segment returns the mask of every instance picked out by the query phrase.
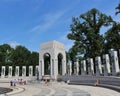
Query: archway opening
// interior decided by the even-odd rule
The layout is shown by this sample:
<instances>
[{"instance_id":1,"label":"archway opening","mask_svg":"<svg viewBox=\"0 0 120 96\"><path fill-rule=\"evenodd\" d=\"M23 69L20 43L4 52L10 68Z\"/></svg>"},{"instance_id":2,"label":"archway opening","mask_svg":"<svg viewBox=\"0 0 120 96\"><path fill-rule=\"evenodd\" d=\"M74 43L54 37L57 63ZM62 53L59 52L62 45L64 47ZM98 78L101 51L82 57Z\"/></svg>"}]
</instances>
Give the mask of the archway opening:
<instances>
[{"instance_id":1,"label":"archway opening","mask_svg":"<svg viewBox=\"0 0 120 96\"><path fill-rule=\"evenodd\" d=\"M44 56L44 75L50 75L50 64L51 66L50 61L50 54L49 53L45 53Z\"/></svg>"},{"instance_id":2,"label":"archway opening","mask_svg":"<svg viewBox=\"0 0 120 96\"><path fill-rule=\"evenodd\" d=\"M60 52L58 55L58 74L61 75L62 75L62 66L63 56Z\"/></svg>"}]
</instances>

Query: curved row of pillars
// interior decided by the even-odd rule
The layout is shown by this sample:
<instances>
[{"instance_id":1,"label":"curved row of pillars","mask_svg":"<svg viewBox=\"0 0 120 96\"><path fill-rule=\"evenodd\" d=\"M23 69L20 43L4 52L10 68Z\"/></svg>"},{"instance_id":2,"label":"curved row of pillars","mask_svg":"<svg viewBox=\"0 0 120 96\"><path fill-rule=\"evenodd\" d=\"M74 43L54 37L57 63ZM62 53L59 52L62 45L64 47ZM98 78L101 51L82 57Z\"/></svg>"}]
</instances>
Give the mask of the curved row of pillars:
<instances>
[{"instance_id":1,"label":"curved row of pillars","mask_svg":"<svg viewBox=\"0 0 120 96\"><path fill-rule=\"evenodd\" d=\"M102 75L106 76L111 75L115 75L120 74L120 69L118 55L117 51L111 51L110 54L107 54L103 55L102 59L102 61L100 56L95 57L95 60L92 59L94 58L89 58L86 60L82 60L80 63L80 65L78 61L74 63L74 68L73 68L74 70L74 74L72 71L72 64L69 60L67 67L68 65L67 70L68 74L71 75L72 75L72 73L75 75L95 75L99 76ZM81 73L80 71L81 69ZM82 74L79 74L80 73Z\"/></svg>"}]
</instances>

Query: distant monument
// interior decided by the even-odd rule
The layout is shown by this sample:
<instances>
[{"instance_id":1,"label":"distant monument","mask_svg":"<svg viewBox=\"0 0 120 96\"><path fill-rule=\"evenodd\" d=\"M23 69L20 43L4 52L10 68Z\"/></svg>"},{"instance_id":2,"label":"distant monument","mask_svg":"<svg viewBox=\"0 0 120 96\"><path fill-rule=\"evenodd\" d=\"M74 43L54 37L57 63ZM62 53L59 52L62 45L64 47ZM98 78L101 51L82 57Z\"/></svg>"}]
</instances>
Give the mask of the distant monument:
<instances>
[{"instance_id":1,"label":"distant monument","mask_svg":"<svg viewBox=\"0 0 120 96\"><path fill-rule=\"evenodd\" d=\"M39 64L40 69L38 70L40 70L39 73L39 79L41 79L47 76L53 79L57 79L57 76L60 75L65 75L66 73L66 57L65 48L63 44L57 41L52 41L48 42L41 44L40 49Z\"/></svg>"}]
</instances>

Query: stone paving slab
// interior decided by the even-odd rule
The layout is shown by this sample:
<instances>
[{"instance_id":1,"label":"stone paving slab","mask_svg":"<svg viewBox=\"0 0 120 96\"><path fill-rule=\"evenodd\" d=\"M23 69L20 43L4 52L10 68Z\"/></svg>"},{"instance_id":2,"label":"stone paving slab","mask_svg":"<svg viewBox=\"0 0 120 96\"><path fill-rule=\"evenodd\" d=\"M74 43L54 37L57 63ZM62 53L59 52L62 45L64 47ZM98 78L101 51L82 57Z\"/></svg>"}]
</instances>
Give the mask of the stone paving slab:
<instances>
[{"instance_id":1,"label":"stone paving slab","mask_svg":"<svg viewBox=\"0 0 120 96\"><path fill-rule=\"evenodd\" d=\"M14 91L11 93L14 95L9 95L10 93L7 95L10 96L120 96L120 92L117 92L109 89L98 87L91 86L75 85L68 85L65 83L52 83L47 86L48 85L38 83L34 83L34 84L25 85L23 86L17 85L15 89L14 87ZM5 87L9 88L11 87L7 84L9 83L0 83L0 87ZM0 95L1 96L6 96L4 95ZM21 90L26 89L23 91Z\"/></svg>"}]
</instances>

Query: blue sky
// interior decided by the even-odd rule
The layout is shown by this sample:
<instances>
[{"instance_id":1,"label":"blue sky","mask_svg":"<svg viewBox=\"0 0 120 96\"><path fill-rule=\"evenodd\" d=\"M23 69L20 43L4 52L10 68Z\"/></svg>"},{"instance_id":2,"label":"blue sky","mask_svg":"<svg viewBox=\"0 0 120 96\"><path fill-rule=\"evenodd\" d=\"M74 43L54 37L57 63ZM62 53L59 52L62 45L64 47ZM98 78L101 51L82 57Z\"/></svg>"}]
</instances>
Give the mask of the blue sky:
<instances>
[{"instance_id":1,"label":"blue sky","mask_svg":"<svg viewBox=\"0 0 120 96\"><path fill-rule=\"evenodd\" d=\"M70 31L70 25L72 22L72 17L77 17L81 14L84 13L93 8L97 8L99 10L103 13L108 14L106 15L111 15L114 19L115 20L119 21L120 20L120 16L115 16L115 7L118 5L119 1L120 0L0 0L0 45L5 43L9 44L13 47L17 46L15 45L20 45L24 46L30 50L31 51L35 51L39 52L41 43L49 41L56 40L65 44L66 51L67 50L71 47L73 43L72 41L67 39L66 37L67 35Z\"/></svg>"}]
</instances>

